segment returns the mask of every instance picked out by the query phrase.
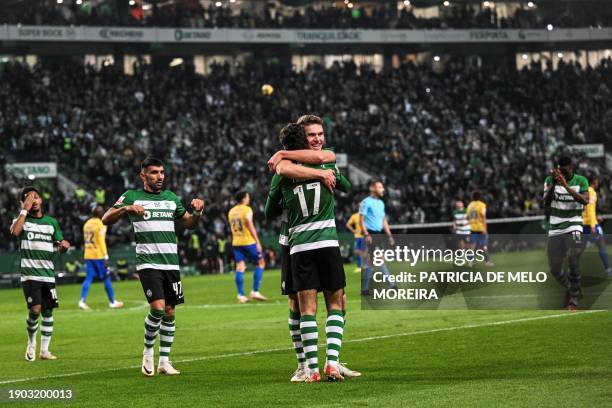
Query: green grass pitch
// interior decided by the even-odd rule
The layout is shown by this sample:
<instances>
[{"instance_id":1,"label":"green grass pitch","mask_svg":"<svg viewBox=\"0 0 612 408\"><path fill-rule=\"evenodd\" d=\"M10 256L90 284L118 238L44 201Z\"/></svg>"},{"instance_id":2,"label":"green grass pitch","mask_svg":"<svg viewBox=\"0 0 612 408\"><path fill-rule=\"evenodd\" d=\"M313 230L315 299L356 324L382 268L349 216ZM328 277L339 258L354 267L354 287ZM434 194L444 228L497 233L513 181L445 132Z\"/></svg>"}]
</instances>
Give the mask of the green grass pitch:
<instances>
[{"instance_id":1,"label":"green grass pitch","mask_svg":"<svg viewBox=\"0 0 612 408\"><path fill-rule=\"evenodd\" d=\"M359 276L347 265L348 299L347 325L341 359L364 375L341 383L293 384L288 381L296 365L288 334L286 299L279 295L279 271L266 271L262 292L270 297L269 303L236 304L232 275L184 278L185 304L177 308L177 330L171 358L182 374L176 377L157 376L145 379L139 372L146 305L139 281L115 283L116 296L127 304L124 310L109 310L101 283L92 285L89 301L94 310L87 313L76 308L81 286L74 285L58 287L61 306L55 313L54 337L50 348L59 360L26 362L23 357L26 345L25 304L21 289L1 290L0 388L75 389L75 400L71 402L10 403L10 406L147 407L274 406L483 406L529 406L552 407L609 406L612 400L612 313L603 311L571 313L560 311L361 311L359 295ZM320 359L324 360L324 313L319 313ZM250 285L252 275L247 274L246 285Z\"/></svg>"}]
</instances>

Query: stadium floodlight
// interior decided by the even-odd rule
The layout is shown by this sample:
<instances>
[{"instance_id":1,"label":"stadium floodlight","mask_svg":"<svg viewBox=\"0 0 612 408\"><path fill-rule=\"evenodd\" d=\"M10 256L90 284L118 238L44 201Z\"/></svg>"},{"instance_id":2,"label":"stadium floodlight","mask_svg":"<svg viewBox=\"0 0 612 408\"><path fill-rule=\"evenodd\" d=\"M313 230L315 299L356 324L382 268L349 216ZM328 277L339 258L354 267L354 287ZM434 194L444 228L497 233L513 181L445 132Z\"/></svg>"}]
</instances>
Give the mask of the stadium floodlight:
<instances>
[{"instance_id":1,"label":"stadium floodlight","mask_svg":"<svg viewBox=\"0 0 612 408\"><path fill-rule=\"evenodd\" d=\"M437 55L433 57L433 59L435 62L439 62L441 60L440 56Z\"/></svg>"},{"instance_id":2,"label":"stadium floodlight","mask_svg":"<svg viewBox=\"0 0 612 408\"><path fill-rule=\"evenodd\" d=\"M444 7L445 6L446 7L450 6L450 1L446 0L443 2Z\"/></svg>"},{"instance_id":3,"label":"stadium floodlight","mask_svg":"<svg viewBox=\"0 0 612 408\"><path fill-rule=\"evenodd\" d=\"M527 4L527 5L529 8L533 8L535 7L535 3L531 1L530 0Z\"/></svg>"},{"instance_id":4,"label":"stadium floodlight","mask_svg":"<svg viewBox=\"0 0 612 408\"><path fill-rule=\"evenodd\" d=\"M548 24L546 27L548 31L552 31L554 28L555 27L551 24Z\"/></svg>"}]
</instances>

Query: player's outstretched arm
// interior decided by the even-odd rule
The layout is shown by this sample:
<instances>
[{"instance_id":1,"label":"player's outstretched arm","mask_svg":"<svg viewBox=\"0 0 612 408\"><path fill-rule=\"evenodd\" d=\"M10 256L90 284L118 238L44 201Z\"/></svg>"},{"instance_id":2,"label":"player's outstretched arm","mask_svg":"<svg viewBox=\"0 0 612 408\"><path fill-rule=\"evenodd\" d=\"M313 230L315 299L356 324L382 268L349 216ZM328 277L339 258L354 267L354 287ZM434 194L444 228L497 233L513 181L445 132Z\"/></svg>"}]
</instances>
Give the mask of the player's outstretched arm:
<instances>
[{"instance_id":1,"label":"player's outstretched arm","mask_svg":"<svg viewBox=\"0 0 612 408\"><path fill-rule=\"evenodd\" d=\"M204 210L205 205L203 200L199 199L193 199L191 202L191 206L193 210L192 214L186 211L182 217L181 216L181 221L184 227L188 229L194 229L199 221Z\"/></svg>"},{"instance_id":2,"label":"player's outstretched arm","mask_svg":"<svg viewBox=\"0 0 612 408\"><path fill-rule=\"evenodd\" d=\"M315 169L300 165L295 164L288 160L282 160L276 168L277 175L287 178L301 180L318 179L332 192L336 186L336 176L332 170L327 170Z\"/></svg>"},{"instance_id":3,"label":"player's outstretched arm","mask_svg":"<svg viewBox=\"0 0 612 408\"><path fill-rule=\"evenodd\" d=\"M277 152L269 159L268 164L270 171L274 172L277 166L282 160L286 160L317 165L328 163L332 163L336 161L336 156L334 152L330 150L315 150L306 149L302 150L295 150L291 151L283 150Z\"/></svg>"}]
</instances>

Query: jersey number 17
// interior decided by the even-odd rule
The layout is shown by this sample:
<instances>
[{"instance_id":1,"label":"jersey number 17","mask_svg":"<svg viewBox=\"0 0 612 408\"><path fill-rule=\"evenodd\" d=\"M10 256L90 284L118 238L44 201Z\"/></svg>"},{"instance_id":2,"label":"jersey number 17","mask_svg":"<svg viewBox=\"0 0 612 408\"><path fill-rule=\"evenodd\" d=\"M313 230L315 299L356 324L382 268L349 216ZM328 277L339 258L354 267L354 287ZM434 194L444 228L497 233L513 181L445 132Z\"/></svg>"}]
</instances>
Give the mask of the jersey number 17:
<instances>
[{"instance_id":1,"label":"jersey number 17","mask_svg":"<svg viewBox=\"0 0 612 408\"><path fill-rule=\"evenodd\" d=\"M312 215L315 215L319 213L321 188L320 182L315 182L306 184L306 190L314 190L314 201L313 206ZM307 204L303 185L297 185L293 190L294 194L298 195L298 197L302 213L304 217L309 216L309 212Z\"/></svg>"}]
</instances>

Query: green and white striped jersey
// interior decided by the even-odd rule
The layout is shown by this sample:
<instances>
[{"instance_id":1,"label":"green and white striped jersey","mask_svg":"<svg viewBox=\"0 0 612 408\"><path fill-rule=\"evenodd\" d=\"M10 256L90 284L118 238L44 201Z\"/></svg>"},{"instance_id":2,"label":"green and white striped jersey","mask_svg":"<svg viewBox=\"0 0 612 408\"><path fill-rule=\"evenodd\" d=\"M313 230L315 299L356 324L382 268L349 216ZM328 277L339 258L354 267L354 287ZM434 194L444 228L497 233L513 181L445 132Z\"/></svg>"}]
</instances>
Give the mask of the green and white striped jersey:
<instances>
[{"instance_id":1,"label":"green and white striped jersey","mask_svg":"<svg viewBox=\"0 0 612 408\"><path fill-rule=\"evenodd\" d=\"M317 180L298 181L282 178L278 186L269 192L269 199L277 202L282 201L284 207L287 211L288 240L291 254L311 250L328 247L339 247L335 221L335 206L334 195L323 185ZM334 162L322 165L309 167L335 170L337 182L336 188L341 191L347 191L351 186L350 181L340 174Z\"/></svg>"},{"instance_id":2,"label":"green and white striped jersey","mask_svg":"<svg viewBox=\"0 0 612 408\"><path fill-rule=\"evenodd\" d=\"M467 209L459 210L455 209L452 214L453 214L453 225L455 229L455 234L464 235L468 235L472 232L467 217Z\"/></svg>"},{"instance_id":3,"label":"green and white striped jersey","mask_svg":"<svg viewBox=\"0 0 612 408\"><path fill-rule=\"evenodd\" d=\"M113 208L119 208L129 205L139 205L145 208L145 212L143 216L128 215L129 219L132 224L136 242L136 252L137 270L147 269L168 270L179 270L179 261L177 243L177 238L175 230L175 220L180 218L187 212L181 201L173 192L166 190L156 194L140 189L126 191L115 204Z\"/></svg>"},{"instance_id":4,"label":"green and white striped jersey","mask_svg":"<svg viewBox=\"0 0 612 408\"><path fill-rule=\"evenodd\" d=\"M63 240L63 235L58 222L55 218L46 215L38 219L27 214L22 232L19 236L20 267L21 281L26 281L55 282L54 264L55 248L55 242Z\"/></svg>"},{"instance_id":5,"label":"green and white striped jersey","mask_svg":"<svg viewBox=\"0 0 612 408\"><path fill-rule=\"evenodd\" d=\"M582 232L582 226L583 220L582 218L583 204L575 200L567 191L563 186L555 185L552 202L550 206L551 210L549 222L549 236L559 235L576 231ZM575 173L567 183L570 188L579 193L587 192L589 184L585 177ZM552 177L548 176L545 180L544 190L545 195L552 186L553 182Z\"/></svg>"}]
</instances>

